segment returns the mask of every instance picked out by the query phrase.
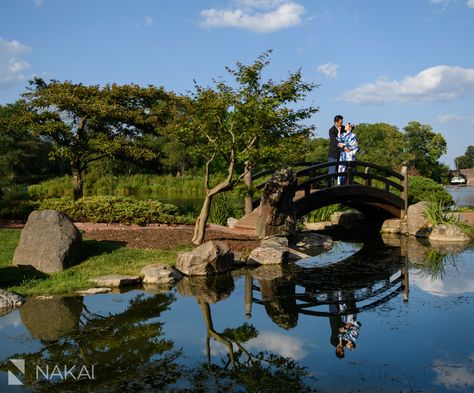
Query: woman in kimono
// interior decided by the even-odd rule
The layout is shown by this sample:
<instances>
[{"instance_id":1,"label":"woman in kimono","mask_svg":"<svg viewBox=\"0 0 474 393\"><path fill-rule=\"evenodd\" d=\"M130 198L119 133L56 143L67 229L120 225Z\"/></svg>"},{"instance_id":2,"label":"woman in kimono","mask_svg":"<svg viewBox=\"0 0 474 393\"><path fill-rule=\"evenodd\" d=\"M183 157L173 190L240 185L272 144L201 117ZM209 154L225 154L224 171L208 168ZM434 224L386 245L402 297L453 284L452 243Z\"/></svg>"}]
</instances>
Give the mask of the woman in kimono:
<instances>
[{"instance_id":1,"label":"woman in kimono","mask_svg":"<svg viewBox=\"0 0 474 393\"><path fill-rule=\"evenodd\" d=\"M355 125L348 123L343 131L339 132L337 139L339 148L341 149L340 156L340 161L354 161L356 158L356 153L358 150L358 141L356 135L352 131ZM345 176L338 176L338 185L345 184L346 180ZM346 171L346 165L340 164L338 168L338 172L342 172Z\"/></svg>"}]
</instances>

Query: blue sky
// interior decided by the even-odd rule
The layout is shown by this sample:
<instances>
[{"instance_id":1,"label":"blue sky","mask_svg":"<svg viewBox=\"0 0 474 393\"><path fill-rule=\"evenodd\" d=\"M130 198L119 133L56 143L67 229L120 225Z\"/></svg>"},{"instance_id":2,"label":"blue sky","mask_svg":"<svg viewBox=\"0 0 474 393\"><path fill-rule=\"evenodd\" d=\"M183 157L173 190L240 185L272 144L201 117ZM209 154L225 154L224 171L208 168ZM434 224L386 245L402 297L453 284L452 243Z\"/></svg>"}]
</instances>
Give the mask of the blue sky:
<instances>
[{"instance_id":1,"label":"blue sky","mask_svg":"<svg viewBox=\"0 0 474 393\"><path fill-rule=\"evenodd\" d=\"M305 102L321 109L312 119L317 128L317 136L326 137L334 115L341 114L352 123L386 122L401 128L414 120L431 125L435 131L443 134L448 142L448 153L441 160L452 167L454 157L464 154L467 145L474 143L474 0L194 0L0 0L0 104L14 102L26 88L27 80L35 76L87 84L130 83L161 85L170 90L183 93L193 88L193 78L201 85L211 84L213 78L223 77L230 81L224 66L233 66L236 61L251 63L267 49L273 49L272 61L266 75L276 80L283 79L291 72L301 68L304 78L320 85Z\"/></svg>"}]
</instances>

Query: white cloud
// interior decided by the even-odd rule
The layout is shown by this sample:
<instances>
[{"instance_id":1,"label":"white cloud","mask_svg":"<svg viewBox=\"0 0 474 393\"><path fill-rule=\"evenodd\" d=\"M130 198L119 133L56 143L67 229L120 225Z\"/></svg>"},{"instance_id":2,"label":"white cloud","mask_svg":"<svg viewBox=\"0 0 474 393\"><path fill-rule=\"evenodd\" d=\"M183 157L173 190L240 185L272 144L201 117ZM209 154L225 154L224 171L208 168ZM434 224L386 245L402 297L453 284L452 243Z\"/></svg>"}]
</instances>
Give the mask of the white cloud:
<instances>
[{"instance_id":1,"label":"white cloud","mask_svg":"<svg viewBox=\"0 0 474 393\"><path fill-rule=\"evenodd\" d=\"M23 81L27 78L23 73L31 65L21 57L27 54L31 49L15 40L11 41L4 40L0 36L0 89L7 88Z\"/></svg>"},{"instance_id":2,"label":"white cloud","mask_svg":"<svg viewBox=\"0 0 474 393\"><path fill-rule=\"evenodd\" d=\"M44 0L33 0L35 7L38 8L42 7L44 4Z\"/></svg>"},{"instance_id":3,"label":"white cloud","mask_svg":"<svg viewBox=\"0 0 474 393\"><path fill-rule=\"evenodd\" d=\"M297 361L302 359L307 356L307 345L299 338L288 336L276 332L268 331L263 331L255 338L251 339L242 345L249 351L255 350L256 351L268 351L284 357L291 358ZM216 341L212 342L211 353L213 356L224 355L228 353L228 349L221 343ZM233 348L236 350L238 349L234 344Z\"/></svg>"},{"instance_id":4,"label":"white cloud","mask_svg":"<svg viewBox=\"0 0 474 393\"><path fill-rule=\"evenodd\" d=\"M474 8L474 0L468 0L466 4L469 8Z\"/></svg>"},{"instance_id":5,"label":"white cloud","mask_svg":"<svg viewBox=\"0 0 474 393\"><path fill-rule=\"evenodd\" d=\"M431 3L436 4L448 3L452 0L431 0Z\"/></svg>"},{"instance_id":6,"label":"white cloud","mask_svg":"<svg viewBox=\"0 0 474 393\"><path fill-rule=\"evenodd\" d=\"M257 337L250 340L246 343L245 347L250 350L252 349L260 351L267 351L275 353L281 356L291 358L297 361L302 359L307 356L307 351L305 349L306 345L301 339L270 331L262 331Z\"/></svg>"},{"instance_id":7,"label":"white cloud","mask_svg":"<svg viewBox=\"0 0 474 393\"><path fill-rule=\"evenodd\" d=\"M474 386L474 369L468 365L473 359L474 355L472 353L465 364L450 364L452 363L446 364L440 361L434 363L433 368L437 375L437 376L434 382L441 385L450 390L466 389L467 387Z\"/></svg>"},{"instance_id":8,"label":"white cloud","mask_svg":"<svg viewBox=\"0 0 474 393\"><path fill-rule=\"evenodd\" d=\"M236 3L238 7L241 7L245 9L270 9L278 7L281 4L286 2L286 0L235 0L235 4Z\"/></svg>"},{"instance_id":9,"label":"white cloud","mask_svg":"<svg viewBox=\"0 0 474 393\"><path fill-rule=\"evenodd\" d=\"M434 279L430 276L422 272L412 273L410 276L410 285L414 285L423 291L431 294L437 296L457 295L467 293L474 293L474 276L467 274L459 274L455 267L445 265L445 276L442 278L438 278Z\"/></svg>"},{"instance_id":10,"label":"white cloud","mask_svg":"<svg viewBox=\"0 0 474 393\"><path fill-rule=\"evenodd\" d=\"M419 102L431 102L452 100L469 93L474 92L474 68L465 68L454 66L439 65L434 67L428 68L413 76L406 77L400 81L392 81L382 78L372 83L368 83L346 92L339 98L343 100L358 103Z\"/></svg>"},{"instance_id":11,"label":"white cloud","mask_svg":"<svg viewBox=\"0 0 474 393\"><path fill-rule=\"evenodd\" d=\"M320 65L317 68L318 71L324 75L329 78L333 78L337 77L337 73L338 71L339 65L331 63L328 63Z\"/></svg>"},{"instance_id":12,"label":"white cloud","mask_svg":"<svg viewBox=\"0 0 474 393\"><path fill-rule=\"evenodd\" d=\"M437 116L436 120L440 123L446 123L460 121L465 121L470 119L466 116L462 116L454 114L441 114ZM474 122L474 119L472 119L473 120Z\"/></svg>"},{"instance_id":13,"label":"white cloud","mask_svg":"<svg viewBox=\"0 0 474 393\"><path fill-rule=\"evenodd\" d=\"M201 11L200 15L203 19L200 24L204 28L226 27L232 27L241 28L260 33L268 33L300 24L302 20L302 14L306 11L303 6L294 2L286 2L282 4L275 1L258 1L254 4L254 8L265 8L265 12L254 12L247 6L241 8L231 9L208 9ZM247 0L246 3L251 3ZM271 6L273 8L266 8Z\"/></svg>"}]
</instances>

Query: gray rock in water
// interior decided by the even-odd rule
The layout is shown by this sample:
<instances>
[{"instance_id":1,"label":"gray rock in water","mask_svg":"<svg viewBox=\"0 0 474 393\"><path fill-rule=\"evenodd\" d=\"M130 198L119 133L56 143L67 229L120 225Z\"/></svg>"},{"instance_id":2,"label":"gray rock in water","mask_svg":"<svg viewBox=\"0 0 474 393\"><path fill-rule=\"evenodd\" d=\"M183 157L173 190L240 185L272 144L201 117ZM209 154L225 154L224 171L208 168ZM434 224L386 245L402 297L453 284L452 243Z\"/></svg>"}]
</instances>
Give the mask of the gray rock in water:
<instances>
[{"instance_id":1,"label":"gray rock in water","mask_svg":"<svg viewBox=\"0 0 474 393\"><path fill-rule=\"evenodd\" d=\"M15 293L0 289L0 315L4 315L18 307L22 306L27 300L23 297Z\"/></svg>"},{"instance_id":2,"label":"gray rock in water","mask_svg":"<svg viewBox=\"0 0 474 393\"><path fill-rule=\"evenodd\" d=\"M80 290L75 292L82 295L91 295L98 294L107 293L111 291L111 288L107 287L103 287L101 288L90 288L86 290Z\"/></svg>"},{"instance_id":3,"label":"gray rock in water","mask_svg":"<svg viewBox=\"0 0 474 393\"><path fill-rule=\"evenodd\" d=\"M288 239L286 236L278 236L274 235L276 236L271 236L266 238L261 241L260 245L263 246L277 246L288 247L289 244Z\"/></svg>"},{"instance_id":4,"label":"gray rock in water","mask_svg":"<svg viewBox=\"0 0 474 393\"><path fill-rule=\"evenodd\" d=\"M176 265L176 269L185 275L190 276L208 275L221 273L230 271L234 265L234 255L230 249L225 243L217 241L209 241L189 252L183 252L178 255Z\"/></svg>"},{"instance_id":5,"label":"gray rock in water","mask_svg":"<svg viewBox=\"0 0 474 393\"><path fill-rule=\"evenodd\" d=\"M108 275L89 279L89 281L94 283L102 287L122 287L127 286L136 285L140 284L141 280L141 276L131 276L115 274Z\"/></svg>"},{"instance_id":6,"label":"gray rock in water","mask_svg":"<svg viewBox=\"0 0 474 393\"><path fill-rule=\"evenodd\" d=\"M177 270L170 266L165 264L155 264L146 266L141 270L140 274L142 277L142 282L145 284L153 284L160 285L173 284L180 280L182 276Z\"/></svg>"},{"instance_id":7,"label":"gray rock in water","mask_svg":"<svg viewBox=\"0 0 474 393\"><path fill-rule=\"evenodd\" d=\"M365 221L365 217L363 213L354 211L347 212L336 212L331 215L331 225L339 225L347 229L357 229Z\"/></svg>"},{"instance_id":8,"label":"gray rock in water","mask_svg":"<svg viewBox=\"0 0 474 393\"><path fill-rule=\"evenodd\" d=\"M283 247L278 245L272 246L263 245L256 248L252 251L247 261L248 264L259 264L264 265L277 264L281 264L287 262L289 252L287 247Z\"/></svg>"},{"instance_id":9,"label":"gray rock in water","mask_svg":"<svg viewBox=\"0 0 474 393\"><path fill-rule=\"evenodd\" d=\"M409 206L407 210L406 220L408 232L409 234L414 236L428 238L430 234L431 228L430 222L426 219L425 214L427 203L425 202L420 202Z\"/></svg>"},{"instance_id":10,"label":"gray rock in water","mask_svg":"<svg viewBox=\"0 0 474 393\"><path fill-rule=\"evenodd\" d=\"M295 245L300 249L307 251L309 251L320 248L327 249L331 249L333 245L332 238L326 235L323 235L311 232L303 232L295 234Z\"/></svg>"},{"instance_id":11,"label":"gray rock in water","mask_svg":"<svg viewBox=\"0 0 474 393\"><path fill-rule=\"evenodd\" d=\"M291 168L285 168L276 172L270 180L266 184L262 196L260 206L260 214L257 220L256 227L256 234L262 238L274 235L292 235L296 229L296 210L293 200L296 192L297 180Z\"/></svg>"},{"instance_id":12,"label":"gray rock in water","mask_svg":"<svg viewBox=\"0 0 474 393\"><path fill-rule=\"evenodd\" d=\"M37 270L46 273L50 273L62 271L80 261L81 257L82 236L80 232L69 217L63 213L53 210L45 210L41 211L33 211L30 215L25 226L21 232L20 240L15 252L13 260L13 265L28 265L33 267Z\"/></svg>"},{"instance_id":13,"label":"gray rock in water","mask_svg":"<svg viewBox=\"0 0 474 393\"><path fill-rule=\"evenodd\" d=\"M463 230L457 226L452 224L441 224L436 226L431 232L429 236L430 242L434 241L439 242L469 242L469 238Z\"/></svg>"}]
</instances>

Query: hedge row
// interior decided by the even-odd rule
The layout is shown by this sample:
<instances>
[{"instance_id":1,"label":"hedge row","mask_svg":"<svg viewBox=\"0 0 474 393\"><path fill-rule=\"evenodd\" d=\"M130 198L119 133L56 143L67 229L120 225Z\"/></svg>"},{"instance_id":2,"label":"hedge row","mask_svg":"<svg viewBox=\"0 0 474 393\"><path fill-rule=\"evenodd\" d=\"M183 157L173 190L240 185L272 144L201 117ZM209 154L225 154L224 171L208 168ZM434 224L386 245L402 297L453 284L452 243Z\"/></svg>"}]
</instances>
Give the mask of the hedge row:
<instances>
[{"instance_id":1,"label":"hedge row","mask_svg":"<svg viewBox=\"0 0 474 393\"><path fill-rule=\"evenodd\" d=\"M122 197L100 196L93 196L89 197L84 197L75 202L69 197L53 198L36 201L19 201L16 205L8 207L8 215L5 211L1 215L11 218L25 218L32 211L37 209L41 210L50 209L61 211L67 214L72 220L80 222L92 222L134 224L143 225L151 223L174 224L192 224L194 221L193 217L181 216L176 206L169 204L164 204L156 200L139 200L131 198Z\"/></svg>"}]
</instances>

